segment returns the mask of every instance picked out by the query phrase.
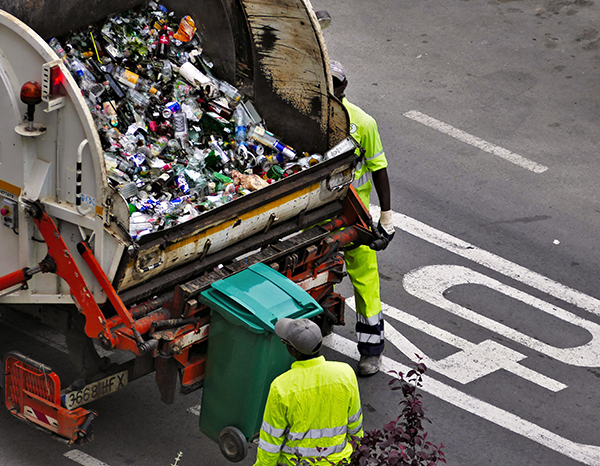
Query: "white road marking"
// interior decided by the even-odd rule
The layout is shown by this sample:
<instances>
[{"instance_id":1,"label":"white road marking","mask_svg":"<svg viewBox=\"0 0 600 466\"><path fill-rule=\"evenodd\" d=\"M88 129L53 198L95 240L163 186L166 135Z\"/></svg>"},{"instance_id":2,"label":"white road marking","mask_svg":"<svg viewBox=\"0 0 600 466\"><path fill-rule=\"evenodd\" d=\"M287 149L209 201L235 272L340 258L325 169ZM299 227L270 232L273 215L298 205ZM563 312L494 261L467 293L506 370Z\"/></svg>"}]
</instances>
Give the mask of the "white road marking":
<instances>
[{"instance_id":1,"label":"white road marking","mask_svg":"<svg viewBox=\"0 0 600 466\"><path fill-rule=\"evenodd\" d=\"M429 226L405 215L393 211L392 219L396 227L414 236L513 279L563 301L572 304L593 314L600 315L600 300L554 281L544 276ZM600 446L577 443L556 434L506 411L471 396L427 376L425 376L423 390L458 407L543 445L589 466L600 466ZM326 341L326 345L355 359L359 358L355 343L335 335ZM384 371L394 370L404 372L410 369L384 356L382 367ZM380 210L378 206L370 205L374 219L379 218ZM414 350L415 346L408 342L407 350ZM459 342L452 336L454 342Z\"/></svg>"},{"instance_id":2,"label":"white road marking","mask_svg":"<svg viewBox=\"0 0 600 466\"><path fill-rule=\"evenodd\" d=\"M519 265L441 231L403 214L392 212L392 219L395 227L421 239L460 256L548 294L556 298L585 310L596 315L600 315L600 300L596 299L567 286L561 284ZM372 205L370 207L374 218L379 217L379 206Z\"/></svg>"},{"instance_id":3,"label":"white road marking","mask_svg":"<svg viewBox=\"0 0 600 466\"><path fill-rule=\"evenodd\" d=\"M200 416L201 408L201 404L197 405L187 408L187 411L194 415L199 416Z\"/></svg>"},{"instance_id":4,"label":"white road marking","mask_svg":"<svg viewBox=\"0 0 600 466\"><path fill-rule=\"evenodd\" d=\"M455 353L441 360L434 360L427 356L423 350L417 347L391 325L387 325L385 329L386 340L397 348L411 360L416 361L415 353L421 356L428 369L437 372L462 384L466 384L500 369L503 369L551 391L555 392L565 389L567 385L546 376L519 364L518 361L527 357L496 342L489 340L476 344L448 332L407 313L382 302L382 307L385 315L437 339L462 350ZM355 302L353 297L346 299L346 304L355 311Z\"/></svg>"},{"instance_id":5,"label":"white road marking","mask_svg":"<svg viewBox=\"0 0 600 466\"><path fill-rule=\"evenodd\" d=\"M516 165L536 173L543 173L549 168L532 161L520 155L486 141L476 136L472 135L443 122L415 110L404 113L404 116L439 131L465 143L502 158Z\"/></svg>"},{"instance_id":6,"label":"white road marking","mask_svg":"<svg viewBox=\"0 0 600 466\"><path fill-rule=\"evenodd\" d=\"M79 450L70 450L64 454L64 456L79 464L83 466L109 466L108 464L96 459L93 457Z\"/></svg>"},{"instance_id":7,"label":"white road marking","mask_svg":"<svg viewBox=\"0 0 600 466\"><path fill-rule=\"evenodd\" d=\"M406 291L412 295L460 317L490 330L495 333L511 339L518 343L569 365L584 367L600 367L600 325L585 319L498 281L480 273L465 267L454 265L432 265L413 270L406 274L403 279L403 285ZM444 293L454 286L464 284L477 284L496 291L570 324L584 329L592 335L591 340L585 344L575 347L561 348L550 345L516 330L447 299Z\"/></svg>"},{"instance_id":8,"label":"white road marking","mask_svg":"<svg viewBox=\"0 0 600 466\"><path fill-rule=\"evenodd\" d=\"M431 394L457 407L534 441L566 456L590 466L600 466L600 447L592 445L587 445L571 441L533 423L451 387L425 374L423 378L423 391ZM355 342L335 334L331 334L323 340L326 346L358 361L359 357ZM383 355L381 370L387 373L391 371L401 372L405 374L411 369Z\"/></svg>"}]
</instances>

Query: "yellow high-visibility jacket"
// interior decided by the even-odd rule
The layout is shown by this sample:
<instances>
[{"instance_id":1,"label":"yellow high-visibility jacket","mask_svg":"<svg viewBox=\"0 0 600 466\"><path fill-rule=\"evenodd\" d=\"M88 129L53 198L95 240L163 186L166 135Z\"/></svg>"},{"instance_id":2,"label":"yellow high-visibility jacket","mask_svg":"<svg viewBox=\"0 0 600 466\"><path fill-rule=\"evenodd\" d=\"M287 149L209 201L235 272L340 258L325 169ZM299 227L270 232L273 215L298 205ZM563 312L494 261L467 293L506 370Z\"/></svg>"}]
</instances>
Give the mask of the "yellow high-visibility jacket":
<instances>
[{"instance_id":1,"label":"yellow high-visibility jacket","mask_svg":"<svg viewBox=\"0 0 600 466\"><path fill-rule=\"evenodd\" d=\"M372 189L371 172L386 168L388 164L382 145L378 127L375 119L360 108L350 102L344 97L342 103L348 112L350 121L350 134L365 150L364 159L360 160L355 173L355 181L353 184L359 196L367 208L369 207L370 194Z\"/></svg>"},{"instance_id":2,"label":"yellow high-visibility jacket","mask_svg":"<svg viewBox=\"0 0 600 466\"><path fill-rule=\"evenodd\" d=\"M350 456L353 450L349 436L363 437L362 412L357 380L354 371L347 363L328 361L322 356L308 360L294 362L290 370L278 377L272 382L265 409L255 466L295 465L291 458L305 457L319 458L315 465L330 465Z\"/></svg>"}]
</instances>

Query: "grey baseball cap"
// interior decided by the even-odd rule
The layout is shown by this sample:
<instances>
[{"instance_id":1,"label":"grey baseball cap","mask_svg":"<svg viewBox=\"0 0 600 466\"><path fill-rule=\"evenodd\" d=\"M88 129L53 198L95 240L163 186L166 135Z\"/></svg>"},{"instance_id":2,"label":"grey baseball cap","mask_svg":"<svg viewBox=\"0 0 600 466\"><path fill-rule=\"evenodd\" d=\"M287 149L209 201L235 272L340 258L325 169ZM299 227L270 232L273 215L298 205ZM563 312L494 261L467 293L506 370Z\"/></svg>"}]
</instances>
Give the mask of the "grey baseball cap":
<instances>
[{"instance_id":1,"label":"grey baseball cap","mask_svg":"<svg viewBox=\"0 0 600 466\"><path fill-rule=\"evenodd\" d=\"M343 66L340 62L333 60L331 60L330 63L331 73L333 77L338 79L339 81L343 83L346 79L346 75L345 70Z\"/></svg>"},{"instance_id":2,"label":"grey baseball cap","mask_svg":"<svg viewBox=\"0 0 600 466\"><path fill-rule=\"evenodd\" d=\"M321 331L318 325L308 319L297 319L283 318L278 320L275 326L275 333L301 353L307 355L311 355L316 353L320 350L323 338Z\"/></svg>"}]
</instances>

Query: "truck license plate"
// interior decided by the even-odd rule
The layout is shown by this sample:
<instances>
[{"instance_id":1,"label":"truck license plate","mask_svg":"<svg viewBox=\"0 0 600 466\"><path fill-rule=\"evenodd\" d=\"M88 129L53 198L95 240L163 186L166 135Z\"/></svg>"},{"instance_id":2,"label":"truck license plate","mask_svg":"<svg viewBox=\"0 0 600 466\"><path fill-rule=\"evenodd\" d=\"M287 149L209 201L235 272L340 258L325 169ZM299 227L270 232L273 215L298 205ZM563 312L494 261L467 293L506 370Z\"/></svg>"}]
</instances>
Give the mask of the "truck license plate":
<instances>
[{"instance_id":1,"label":"truck license plate","mask_svg":"<svg viewBox=\"0 0 600 466\"><path fill-rule=\"evenodd\" d=\"M78 391L70 392L63 396L63 400L64 406L68 409L73 409L98 399L104 396L117 391L125 387L128 382L128 371L122 371L90 384Z\"/></svg>"}]
</instances>

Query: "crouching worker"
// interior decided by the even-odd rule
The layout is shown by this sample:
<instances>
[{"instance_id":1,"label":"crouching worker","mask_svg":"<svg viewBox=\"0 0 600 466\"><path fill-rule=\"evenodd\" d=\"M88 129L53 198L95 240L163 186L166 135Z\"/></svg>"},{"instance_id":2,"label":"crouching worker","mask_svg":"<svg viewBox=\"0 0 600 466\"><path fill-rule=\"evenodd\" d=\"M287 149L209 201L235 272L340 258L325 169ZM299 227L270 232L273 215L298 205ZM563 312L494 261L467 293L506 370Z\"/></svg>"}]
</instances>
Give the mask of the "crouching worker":
<instances>
[{"instance_id":1,"label":"crouching worker","mask_svg":"<svg viewBox=\"0 0 600 466\"><path fill-rule=\"evenodd\" d=\"M361 404L356 376L351 366L343 362L326 361L324 357L319 355L323 339L320 328L311 320L282 318L275 324L275 332L286 346L288 351L296 360L288 371L278 377L272 382L265 409L255 466L295 465L300 460L317 460L306 464L325 465L330 466L350 457L353 447L350 441L351 436L358 438L363 436Z\"/></svg>"}]
</instances>

